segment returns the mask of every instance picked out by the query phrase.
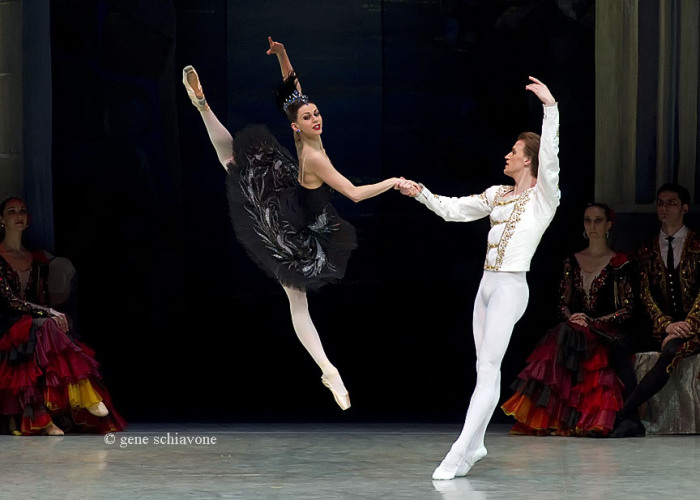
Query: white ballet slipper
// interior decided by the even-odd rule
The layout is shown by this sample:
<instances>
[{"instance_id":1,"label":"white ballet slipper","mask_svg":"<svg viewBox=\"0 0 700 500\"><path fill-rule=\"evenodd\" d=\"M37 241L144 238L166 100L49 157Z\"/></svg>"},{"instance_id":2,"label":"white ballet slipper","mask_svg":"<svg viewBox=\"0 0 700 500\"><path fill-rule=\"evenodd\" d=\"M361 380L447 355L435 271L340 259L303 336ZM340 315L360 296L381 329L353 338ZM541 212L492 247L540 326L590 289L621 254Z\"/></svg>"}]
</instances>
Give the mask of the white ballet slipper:
<instances>
[{"instance_id":1,"label":"white ballet slipper","mask_svg":"<svg viewBox=\"0 0 700 500\"><path fill-rule=\"evenodd\" d=\"M434 471L432 475L432 480L451 480L455 478L457 470L457 467L450 467L440 464Z\"/></svg>"},{"instance_id":2,"label":"white ballet slipper","mask_svg":"<svg viewBox=\"0 0 700 500\"><path fill-rule=\"evenodd\" d=\"M485 447L481 447L473 453L469 459L466 459L458 464L455 474L455 477L462 477L466 476L475 463L482 459L487 455L487 451Z\"/></svg>"}]
</instances>

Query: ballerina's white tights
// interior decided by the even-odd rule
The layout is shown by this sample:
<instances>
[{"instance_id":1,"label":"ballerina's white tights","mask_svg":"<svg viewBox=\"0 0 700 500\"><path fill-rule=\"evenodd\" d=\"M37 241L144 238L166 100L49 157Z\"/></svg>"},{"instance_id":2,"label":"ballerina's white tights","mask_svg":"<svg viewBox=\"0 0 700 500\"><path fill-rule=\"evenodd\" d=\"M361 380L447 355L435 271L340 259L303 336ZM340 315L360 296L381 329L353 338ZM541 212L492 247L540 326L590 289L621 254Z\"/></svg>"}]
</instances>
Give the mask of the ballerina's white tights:
<instances>
[{"instance_id":1,"label":"ballerina's white tights","mask_svg":"<svg viewBox=\"0 0 700 500\"><path fill-rule=\"evenodd\" d=\"M230 133L220 122L211 109L200 112L211 142L215 149L220 162L226 169L228 164L234 162L233 147L233 139Z\"/></svg>"},{"instance_id":2,"label":"ballerina's white tights","mask_svg":"<svg viewBox=\"0 0 700 500\"><path fill-rule=\"evenodd\" d=\"M292 323L298 338L320 368L324 374L332 375L337 372L336 368L331 364L325 353L319 336L309 314L306 292L283 286L289 300ZM210 140L216 151L218 159L225 168L234 160L232 148L233 144L233 139L230 133L217 118L212 109L200 112L209 136ZM331 377L331 383L338 392L345 393L345 389L339 377Z\"/></svg>"},{"instance_id":3,"label":"ballerina's white tights","mask_svg":"<svg viewBox=\"0 0 700 500\"><path fill-rule=\"evenodd\" d=\"M524 271L518 273L485 271L481 281L475 302L473 318L473 331L475 340L477 381L470 402L462 431L444 459L433 475L433 479L451 479L457 475L465 475L473 464L485 455L484 438L487 426L499 401L501 377L500 368L515 324L524 313L528 302L529 292Z\"/></svg>"},{"instance_id":4,"label":"ballerina's white tights","mask_svg":"<svg viewBox=\"0 0 700 500\"><path fill-rule=\"evenodd\" d=\"M307 294L303 291L283 286L289 300L292 323L297 336L304 347L324 373L331 373L336 371L335 367L331 364L324 351L320 338L311 318L308 309Z\"/></svg>"}]
</instances>

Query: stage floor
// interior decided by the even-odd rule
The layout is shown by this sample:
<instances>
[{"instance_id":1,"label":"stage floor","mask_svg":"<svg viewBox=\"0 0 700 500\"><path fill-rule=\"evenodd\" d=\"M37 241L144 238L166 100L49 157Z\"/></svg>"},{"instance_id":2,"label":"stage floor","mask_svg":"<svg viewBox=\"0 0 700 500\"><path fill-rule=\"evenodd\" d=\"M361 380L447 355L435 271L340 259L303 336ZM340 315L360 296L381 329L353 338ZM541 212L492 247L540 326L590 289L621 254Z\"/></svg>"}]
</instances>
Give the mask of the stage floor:
<instances>
[{"instance_id":1,"label":"stage floor","mask_svg":"<svg viewBox=\"0 0 700 500\"><path fill-rule=\"evenodd\" d=\"M677 500L698 498L696 475L700 467L700 435L666 436L613 440L552 437L511 436L506 425L491 426L485 440L489 455L474 467L468 477L447 481L431 481L431 474L461 429L458 424L291 424L133 423L126 432L109 435L69 435L62 437L24 437L0 436L1 498L24 499L289 499L301 500L360 499L446 499L640 499L673 498Z\"/></svg>"}]
</instances>

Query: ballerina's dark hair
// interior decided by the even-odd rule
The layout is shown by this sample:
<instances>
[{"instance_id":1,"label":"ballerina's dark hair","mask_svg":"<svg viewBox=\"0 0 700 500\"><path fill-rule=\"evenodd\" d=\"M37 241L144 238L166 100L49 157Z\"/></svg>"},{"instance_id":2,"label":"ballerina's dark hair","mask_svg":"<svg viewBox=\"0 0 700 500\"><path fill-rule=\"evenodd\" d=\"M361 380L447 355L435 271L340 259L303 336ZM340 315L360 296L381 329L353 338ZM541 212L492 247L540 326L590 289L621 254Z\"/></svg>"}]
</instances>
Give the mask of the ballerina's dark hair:
<instances>
[{"instance_id":1,"label":"ballerina's dark hair","mask_svg":"<svg viewBox=\"0 0 700 500\"><path fill-rule=\"evenodd\" d=\"M275 90L275 99L279 109L284 113L292 123L296 119L297 113L300 107L308 103L308 97L300 92L297 88L298 77L295 72L291 72Z\"/></svg>"}]
</instances>

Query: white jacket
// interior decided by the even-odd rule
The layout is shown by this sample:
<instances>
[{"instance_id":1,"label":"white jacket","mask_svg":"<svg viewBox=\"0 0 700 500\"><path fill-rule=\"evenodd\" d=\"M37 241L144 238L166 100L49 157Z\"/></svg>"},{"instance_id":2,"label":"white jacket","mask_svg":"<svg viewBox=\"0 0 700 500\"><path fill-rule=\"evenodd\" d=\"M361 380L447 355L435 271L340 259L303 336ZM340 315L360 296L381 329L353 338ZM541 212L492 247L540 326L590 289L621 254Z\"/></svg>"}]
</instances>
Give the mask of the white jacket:
<instances>
[{"instance_id":1,"label":"white jacket","mask_svg":"<svg viewBox=\"0 0 700 500\"><path fill-rule=\"evenodd\" d=\"M544 107L544 114L540 143L538 175L536 185L518 196L503 200L506 193L512 190L513 186L491 186L483 194L461 197L446 197L432 194L425 186L416 199L447 221L468 222L490 216L491 228L488 234L486 255L484 269L491 271L520 272L529 271L531 260L544 232L552 220L560 202L558 149L559 145L559 117L558 108L556 104Z\"/></svg>"}]
</instances>

